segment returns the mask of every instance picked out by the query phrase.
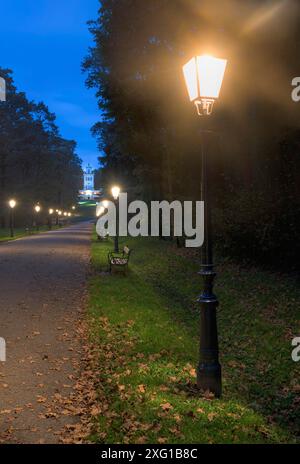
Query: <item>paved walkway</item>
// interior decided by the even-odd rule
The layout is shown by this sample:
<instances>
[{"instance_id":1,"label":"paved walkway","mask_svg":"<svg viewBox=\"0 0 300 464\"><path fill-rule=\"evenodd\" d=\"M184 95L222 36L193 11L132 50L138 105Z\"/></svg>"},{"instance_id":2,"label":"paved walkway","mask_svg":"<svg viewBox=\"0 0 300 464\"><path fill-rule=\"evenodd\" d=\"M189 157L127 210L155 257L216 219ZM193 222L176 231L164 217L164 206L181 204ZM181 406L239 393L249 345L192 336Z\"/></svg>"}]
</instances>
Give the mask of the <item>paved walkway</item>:
<instances>
[{"instance_id":1,"label":"paved walkway","mask_svg":"<svg viewBox=\"0 0 300 464\"><path fill-rule=\"evenodd\" d=\"M75 336L76 324L84 307L85 287L90 255L91 224L85 222L68 228L22 239L0 245L0 336L6 340L7 348L7 363L0 363L0 443L57 443L61 440L60 431L67 424L74 424L76 417L72 412L72 403L67 399L71 394L77 369L80 364L80 344Z\"/></svg>"}]
</instances>

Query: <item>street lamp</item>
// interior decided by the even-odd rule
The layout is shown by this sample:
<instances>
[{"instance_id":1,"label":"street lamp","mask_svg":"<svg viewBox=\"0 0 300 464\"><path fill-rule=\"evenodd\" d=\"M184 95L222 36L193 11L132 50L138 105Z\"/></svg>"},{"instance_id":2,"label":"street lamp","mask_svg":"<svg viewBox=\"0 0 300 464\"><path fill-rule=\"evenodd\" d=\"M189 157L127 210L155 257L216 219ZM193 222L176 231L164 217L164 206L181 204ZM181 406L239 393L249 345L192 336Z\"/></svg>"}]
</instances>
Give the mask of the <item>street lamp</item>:
<instances>
[{"instance_id":1,"label":"street lamp","mask_svg":"<svg viewBox=\"0 0 300 464\"><path fill-rule=\"evenodd\" d=\"M62 227L62 225L60 221L60 217L62 216L62 211L60 210L58 210L57 215L57 225L60 227Z\"/></svg>"},{"instance_id":2,"label":"street lamp","mask_svg":"<svg viewBox=\"0 0 300 464\"><path fill-rule=\"evenodd\" d=\"M49 230L53 229L52 228L52 216L54 212L55 211L51 208L49 209L48 224Z\"/></svg>"},{"instance_id":3,"label":"street lamp","mask_svg":"<svg viewBox=\"0 0 300 464\"><path fill-rule=\"evenodd\" d=\"M222 84L227 64L227 60L216 58L209 55L195 56L187 63L183 67L183 71L190 99L195 104L199 115L210 115L212 112L215 100L218 99Z\"/></svg>"},{"instance_id":4,"label":"street lamp","mask_svg":"<svg viewBox=\"0 0 300 464\"><path fill-rule=\"evenodd\" d=\"M106 210L108 208L109 204L108 200L103 200L102 203L103 206Z\"/></svg>"},{"instance_id":5,"label":"street lamp","mask_svg":"<svg viewBox=\"0 0 300 464\"><path fill-rule=\"evenodd\" d=\"M10 234L13 239L14 236L14 209L16 206L16 201L13 199L12 198L9 202L10 212Z\"/></svg>"},{"instance_id":6,"label":"street lamp","mask_svg":"<svg viewBox=\"0 0 300 464\"><path fill-rule=\"evenodd\" d=\"M36 220L36 230L39 231L38 216L39 212L40 214L41 209L40 205L36 205L34 208L35 211L37 215Z\"/></svg>"},{"instance_id":7,"label":"street lamp","mask_svg":"<svg viewBox=\"0 0 300 464\"><path fill-rule=\"evenodd\" d=\"M120 188L118 186L114 186L111 191L112 193L112 197L113 195L114 200L118 200L120 192Z\"/></svg>"},{"instance_id":8,"label":"street lamp","mask_svg":"<svg viewBox=\"0 0 300 464\"><path fill-rule=\"evenodd\" d=\"M200 353L199 365L197 371L197 386L204 391L210 391L217 397L221 397L222 387L221 367L219 360L218 334L216 313L219 302L213 292L214 280L216 276L213 263L212 223L211 222L211 194L210 190L211 182L210 176L211 170L206 148L211 132L202 130L201 135L202 177L201 182L201 199L204 203L204 243L201 250L201 269L199 273L202 277L204 283L203 290L198 300L201 308ZM227 63L227 60L215 58L208 55L194 57L183 67L183 71L190 100L195 104L198 115L203 116L211 115L215 101L219 96Z\"/></svg>"},{"instance_id":9,"label":"street lamp","mask_svg":"<svg viewBox=\"0 0 300 464\"><path fill-rule=\"evenodd\" d=\"M119 237L118 233L119 223L119 203L120 187L116 186L114 186L111 190L112 195L114 199L116 207L116 230L114 242L114 249L115 253L119 253Z\"/></svg>"}]
</instances>

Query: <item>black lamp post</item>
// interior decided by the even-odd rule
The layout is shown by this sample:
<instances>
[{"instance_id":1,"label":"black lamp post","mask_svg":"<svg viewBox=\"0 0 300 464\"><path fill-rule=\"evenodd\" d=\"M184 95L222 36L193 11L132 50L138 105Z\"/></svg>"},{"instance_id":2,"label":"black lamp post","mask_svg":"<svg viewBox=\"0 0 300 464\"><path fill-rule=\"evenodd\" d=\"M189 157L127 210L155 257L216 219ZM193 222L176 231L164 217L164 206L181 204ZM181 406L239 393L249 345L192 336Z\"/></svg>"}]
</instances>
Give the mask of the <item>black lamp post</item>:
<instances>
[{"instance_id":1,"label":"black lamp post","mask_svg":"<svg viewBox=\"0 0 300 464\"><path fill-rule=\"evenodd\" d=\"M216 397L220 397L222 392L221 366L219 362L219 354L217 320L217 308L219 303L213 291L214 281L216 276L213 263L213 247L211 213L211 166L207 155L209 139L211 132L202 130L201 137L202 175L201 184L201 199L204 203L204 243L201 250L201 269L199 273L203 279L203 290L198 299L201 308L200 325L200 357L197 372L197 385L201 390L212 392ZM195 105L200 116L208 117L212 112L214 103L219 96L226 67L227 61L205 55L192 58L183 68L185 78L190 99Z\"/></svg>"},{"instance_id":2,"label":"black lamp post","mask_svg":"<svg viewBox=\"0 0 300 464\"><path fill-rule=\"evenodd\" d=\"M113 196L116 207L116 232L114 242L114 249L115 253L119 253L119 208L119 201L120 189L118 186L114 186L111 191Z\"/></svg>"},{"instance_id":3,"label":"black lamp post","mask_svg":"<svg viewBox=\"0 0 300 464\"><path fill-rule=\"evenodd\" d=\"M14 236L14 210L16 206L16 201L12 199L12 200L9 201L10 213L10 235L12 239Z\"/></svg>"}]
</instances>

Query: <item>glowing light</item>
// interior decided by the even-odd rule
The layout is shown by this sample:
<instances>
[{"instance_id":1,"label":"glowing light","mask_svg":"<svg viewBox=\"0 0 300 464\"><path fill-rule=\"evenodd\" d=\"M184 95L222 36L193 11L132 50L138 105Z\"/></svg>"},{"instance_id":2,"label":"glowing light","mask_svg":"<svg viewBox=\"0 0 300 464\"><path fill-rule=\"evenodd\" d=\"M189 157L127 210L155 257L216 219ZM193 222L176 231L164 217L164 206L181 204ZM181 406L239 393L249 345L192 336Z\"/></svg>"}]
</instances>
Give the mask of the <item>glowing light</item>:
<instances>
[{"instance_id":1,"label":"glowing light","mask_svg":"<svg viewBox=\"0 0 300 464\"><path fill-rule=\"evenodd\" d=\"M99 206L97 207L96 216L99 217L105 212L105 208L103 206Z\"/></svg>"},{"instance_id":2,"label":"glowing light","mask_svg":"<svg viewBox=\"0 0 300 464\"><path fill-rule=\"evenodd\" d=\"M69 211L68 216L69 217L73 216L72 215Z\"/></svg>"},{"instance_id":3,"label":"glowing light","mask_svg":"<svg viewBox=\"0 0 300 464\"><path fill-rule=\"evenodd\" d=\"M50 208L49 210L49 214L52 215L54 212L54 210Z\"/></svg>"},{"instance_id":4,"label":"glowing light","mask_svg":"<svg viewBox=\"0 0 300 464\"><path fill-rule=\"evenodd\" d=\"M42 210L41 209L40 205L36 205L34 209L35 209L36 213L38 213Z\"/></svg>"},{"instance_id":5,"label":"glowing light","mask_svg":"<svg viewBox=\"0 0 300 464\"><path fill-rule=\"evenodd\" d=\"M273 18L277 15L284 14L284 9L290 9L290 2L286 0L282 0L274 5L270 5L259 7L251 17L248 20L243 28L243 33L247 34L253 32L257 29L262 27L266 27L268 22L275 19Z\"/></svg>"},{"instance_id":6,"label":"glowing light","mask_svg":"<svg viewBox=\"0 0 300 464\"><path fill-rule=\"evenodd\" d=\"M66 217L67 216L67 212L65 212L62 214Z\"/></svg>"},{"instance_id":7,"label":"glowing light","mask_svg":"<svg viewBox=\"0 0 300 464\"><path fill-rule=\"evenodd\" d=\"M72 210L75 210L77 208L74 206L72 206Z\"/></svg>"},{"instance_id":8,"label":"glowing light","mask_svg":"<svg viewBox=\"0 0 300 464\"><path fill-rule=\"evenodd\" d=\"M11 209L15 208L17 203L15 203L17 202L13 199L9 201L9 204L10 208L13 208Z\"/></svg>"},{"instance_id":9,"label":"glowing light","mask_svg":"<svg viewBox=\"0 0 300 464\"><path fill-rule=\"evenodd\" d=\"M105 209L106 208L107 209L109 205L109 204L108 200L104 200L102 203Z\"/></svg>"},{"instance_id":10,"label":"glowing light","mask_svg":"<svg viewBox=\"0 0 300 464\"><path fill-rule=\"evenodd\" d=\"M62 216L60 215L62 215L62 211L58 211L58 215Z\"/></svg>"},{"instance_id":11,"label":"glowing light","mask_svg":"<svg viewBox=\"0 0 300 464\"><path fill-rule=\"evenodd\" d=\"M120 188L118 186L114 186L111 191L112 193L113 198L116 200L118 199L120 192Z\"/></svg>"},{"instance_id":12,"label":"glowing light","mask_svg":"<svg viewBox=\"0 0 300 464\"><path fill-rule=\"evenodd\" d=\"M190 100L195 102L197 106L199 114L200 114L198 106L202 105L205 114L210 114L212 110L213 101L219 97L220 92L228 60L216 58L208 55L203 55L194 57L187 63L183 67L183 72Z\"/></svg>"}]
</instances>

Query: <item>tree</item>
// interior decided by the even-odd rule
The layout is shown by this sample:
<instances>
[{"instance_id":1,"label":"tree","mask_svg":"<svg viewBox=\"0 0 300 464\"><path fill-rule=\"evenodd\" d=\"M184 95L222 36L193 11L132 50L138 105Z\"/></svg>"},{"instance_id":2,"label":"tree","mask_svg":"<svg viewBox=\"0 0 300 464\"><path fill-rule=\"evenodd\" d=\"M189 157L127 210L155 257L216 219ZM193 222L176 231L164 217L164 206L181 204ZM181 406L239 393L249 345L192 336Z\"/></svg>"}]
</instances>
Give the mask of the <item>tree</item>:
<instances>
[{"instance_id":1,"label":"tree","mask_svg":"<svg viewBox=\"0 0 300 464\"><path fill-rule=\"evenodd\" d=\"M196 116L193 106L188 104L181 67L193 55L207 51L207 46L229 60L228 79L225 80L218 108L209 122L210 129L217 129L219 136L216 140L214 159L215 166L214 195L218 213L217 219L219 243L227 245L227 249L253 260L266 259L278 252L286 254L292 243L281 237L291 237L282 224L276 241L270 239L266 244L264 215L258 215L253 205L259 201L259 210L268 211L268 220L272 222L272 230L280 221L280 209L274 209L270 203L270 188L276 205L284 191L280 187L283 165L275 161L288 126L290 130L299 126L289 93L300 36L298 25L300 8L296 2L278 5L274 9L267 1L249 0L242 3L237 0L228 1L224 9L224 2L167 0L150 0L146 2L135 0L105 0L100 3L99 17L88 24L94 41L82 68L87 72L87 86L95 88L102 119L94 126L93 131L98 140L104 179L121 178L132 193L141 195L146 199L166 198L171 199L199 198L200 180L199 130L205 123ZM249 234L240 234L243 245L239 251L230 238L235 235L232 228L250 230ZM291 170L298 154L295 148L289 150L284 169ZM255 223L256 256L251 255L249 244ZM298 200L285 190L284 194L296 205ZM224 220L226 216L232 218L231 222ZM258 245L264 241L263 251ZM299 226L299 218L293 217Z\"/></svg>"},{"instance_id":2,"label":"tree","mask_svg":"<svg viewBox=\"0 0 300 464\"><path fill-rule=\"evenodd\" d=\"M13 82L12 71L0 68L0 76L6 80L7 94L6 102L0 102L0 223L4 227L7 210L7 202L10 197L17 197L19 205L18 212L23 211L23 215L27 214L33 203L39 201L45 205L69 206L73 203L80 186L81 168L81 162L76 153L76 142L64 140L60 135L55 120L55 114L51 113L45 104L28 101L25 94L17 90Z\"/></svg>"}]
</instances>

